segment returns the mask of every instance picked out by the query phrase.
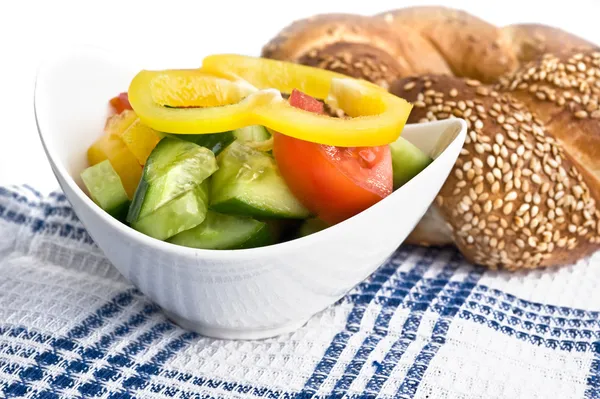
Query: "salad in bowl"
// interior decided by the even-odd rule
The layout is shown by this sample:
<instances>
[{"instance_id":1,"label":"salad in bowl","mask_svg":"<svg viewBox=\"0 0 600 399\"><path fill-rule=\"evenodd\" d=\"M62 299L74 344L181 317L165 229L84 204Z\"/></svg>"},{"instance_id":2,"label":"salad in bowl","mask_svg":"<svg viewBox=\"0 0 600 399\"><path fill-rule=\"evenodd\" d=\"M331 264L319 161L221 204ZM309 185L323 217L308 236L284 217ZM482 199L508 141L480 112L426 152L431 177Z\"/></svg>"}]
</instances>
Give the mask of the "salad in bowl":
<instances>
[{"instance_id":1,"label":"salad in bowl","mask_svg":"<svg viewBox=\"0 0 600 399\"><path fill-rule=\"evenodd\" d=\"M202 249L231 250L266 246L309 235L349 219L381 201L414 177L432 162L432 158L400 135L413 105L373 84L320 69L280 61L230 54L207 56L199 69L142 71L134 76L127 90L110 99L112 111L106 121L103 134L87 150L88 167L80 174L89 197L108 214L145 235L177 245Z\"/></svg>"},{"instance_id":2,"label":"salad in bowl","mask_svg":"<svg viewBox=\"0 0 600 399\"><path fill-rule=\"evenodd\" d=\"M386 262L426 213L456 162L467 133L465 120L455 119L404 125L412 105L374 85L315 68L239 55L206 56L200 68L189 70L142 70L147 63L129 59L129 55L78 45L56 52L43 63L37 74L34 105L40 139L58 183L96 245L125 278L161 308L169 318L185 328L215 338L250 339L271 337L298 329L317 313L332 305Z\"/></svg>"}]
</instances>

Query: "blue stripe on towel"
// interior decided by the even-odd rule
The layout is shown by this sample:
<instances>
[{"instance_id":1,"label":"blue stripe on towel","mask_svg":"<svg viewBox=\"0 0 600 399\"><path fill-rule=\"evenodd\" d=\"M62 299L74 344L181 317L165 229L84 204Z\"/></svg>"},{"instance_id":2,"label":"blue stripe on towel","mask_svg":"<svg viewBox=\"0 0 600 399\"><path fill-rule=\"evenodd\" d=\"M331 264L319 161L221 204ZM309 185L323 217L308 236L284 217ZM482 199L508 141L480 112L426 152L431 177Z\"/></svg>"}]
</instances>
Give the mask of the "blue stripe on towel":
<instances>
[{"instance_id":1,"label":"blue stripe on towel","mask_svg":"<svg viewBox=\"0 0 600 399\"><path fill-rule=\"evenodd\" d=\"M346 325L344 329L334 337L321 360L317 365L301 391L297 395L298 399L310 398L314 396L328 376L331 370L338 361L340 356L346 347L351 337L358 332L366 309L373 300L377 298L377 295L386 282L393 276L396 271L395 261L389 263L377 271L370 282L377 281L382 272L385 280L381 281L377 284L377 291L373 290L372 287L361 287L363 292L371 292L367 295L350 296L354 298L354 307L348 316ZM398 305L422 278L424 274L433 263L433 260L429 255L417 262L415 266L406 274L400 273L397 287L395 287L396 297ZM399 254L408 257L409 251L400 251ZM396 262L401 262L402 258L396 258Z\"/></svg>"},{"instance_id":2,"label":"blue stripe on towel","mask_svg":"<svg viewBox=\"0 0 600 399\"><path fill-rule=\"evenodd\" d=\"M348 363L344 373L334 386L333 393L340 396L345 395L353 382L359 375L371 354L380 342L387 336L390 319L402 303L394 303L393 305L387 304L382 308L375 322L374 330L373 334L367 336L356 353L352 361ZM419 309L428 305L448 282L458 267L456 257L448 263L434 279L422 279L422 285L419 296L421 300L413 301L409 301L408 305L411 309L411 315ZM418 322L414 326L418 327Z\"/></svg>"},{"instance_id":3,"label":"blue stripe on towel","mask_svg":"<svg viewBox=\"0 0 600 399\"><path fill-rule=\"evenodd\" d=\"M373 375L366 385L364 397L370 399L377 396L387 381L392 372L408 348L416 339L418 330L424 314L438 295L428 297L426 302L416 302L403 326L401 335L394 343L386 355L381 363L379 363ZM448 284L452 274L446 278L446 284Z\"/></svg>"},{"instance_id":4,"label":"blue stripe on towel","mask_svg":"<svg viewBox=\"0 0 600 399\"><path fill-rule=\"evenodd\" d=\"M600 341L598 341L593 344L594 357L590 365L587 378L587 387L584 398L587 399L593 399L600 398Z\"/></svg>"},{"instance_id":5,"label":"blue stripe on towel","mask_svg":"<svg viewBox=\"0 0 600 399\"><path fill-rule=\"evenodd\" d=\"M443 309L440 313L440 317L435 324L433 328L430 340L422 349L416 357L414 362L407 372L401 384L398 389L395 397L400 398L413 399L431 361L435 356L441 346L445 344L447 335L453 320L458 312L481 277L484 271L483 269L476 269L470 273L462 284L463 288L466 292L456 296L448 305L443 305Z\"/></svg>"}]
</instances>

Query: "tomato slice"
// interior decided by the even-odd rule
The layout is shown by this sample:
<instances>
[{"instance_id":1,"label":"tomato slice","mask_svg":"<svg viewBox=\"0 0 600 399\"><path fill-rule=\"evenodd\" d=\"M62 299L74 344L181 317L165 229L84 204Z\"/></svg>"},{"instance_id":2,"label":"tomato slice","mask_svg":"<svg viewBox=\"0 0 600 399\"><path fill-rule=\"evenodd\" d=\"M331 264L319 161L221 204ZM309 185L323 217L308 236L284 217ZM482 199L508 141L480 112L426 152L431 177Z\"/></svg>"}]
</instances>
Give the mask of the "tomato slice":
<instances>
[{"instance_id":1,"label":"tomato slice","mask_svg":"<svg viewBox=\"0 0 600 399\"><path fill-rule=\"evenodd\" d=\"M292 192L307 208L325 222L332 224L338 223L359 213L373 205L390 194L393 189L393 179L391 155L389 146L367 147L338 147L318 144L275 133L274 137L273 152L281 173ZM323 103L295 89L289 97L290 105L315 113L324 113Z\"/></svg>"},{"instance_id":2,"label":"tomato slice","mask_svg":"<svg viewBox=\"0 0 600 399\"><path fill-rule=\"evenodd\" d=\"M115 97L110 100L110 104L113 108L117 114L119 114L126 110L132 110L132 106L130 104L128 97L128 93L126 92L122 92L117 96Z\"/></svg>"}]
</instances>

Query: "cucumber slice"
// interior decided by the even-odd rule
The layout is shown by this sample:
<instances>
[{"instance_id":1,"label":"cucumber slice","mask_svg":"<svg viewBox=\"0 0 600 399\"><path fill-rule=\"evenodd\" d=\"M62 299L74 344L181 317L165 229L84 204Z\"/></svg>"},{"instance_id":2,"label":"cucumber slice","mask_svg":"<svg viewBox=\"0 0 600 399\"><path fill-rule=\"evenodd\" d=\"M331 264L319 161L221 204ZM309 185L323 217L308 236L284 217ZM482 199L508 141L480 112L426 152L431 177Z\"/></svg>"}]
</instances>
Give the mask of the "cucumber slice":
<instances>
[{"instance_id":1,"label":"cucumber slice","mask_svg":"<svg viewBox=\"0 0 600 399\"><path fill-rule=\"evenodd\" d=\"M256 247L268 245L272 243L272 238L266 223L255 220L251 218L221 214L209 210L203 223L191 229L182 232L170 238L168 241L174 244L195 248L208 249L239 249Z\"/></svg>"},{"instance_id":2,"label":"cucumber slice","mask_svg":"<svg viewBox=\"0 0 600 399\"><path fill-rule=\"evenodd\" d=\"M281 175L273 158L262 152L252 149L236 140L222 152L218 158L219 170L212 175L211 194L211 208L217 212L250 216L261 218L283 218L302 219L309 216L309 211L296 199L287 186Z\"/></svg>"},{"instance_id":3,"label":"cucumber slice","mask_svg":"<svg viewBox=\"0 0 600 399\"><path fill-rule=\"evenodd\" d=\"M233 131L233 134L237 140L244 143L249 142L261 142L269 139L271 136L267 129L263 126L259 125L252 125L246 127L240 128Z\"/></svg>"},{"instance_id":4,"label":"cucumber slice","mask_svg":"<svg viewBox=\"0 0 600 399\"><path fill-rule=\"evenodd\" d=\"M143 218L184 193L191 190L202 182L217 170L217 164L213 153L209 150L194 143L173 138L165 137L158 144L149 156L143 171L142 177L134 196L127 218L130 223Z\"/></svg>"},{"instance_id":5,"label":"cucumber slice","mask_svg":"<svg viewBox=\"0 0 600 399\"><path fill-rule=\"evenodd\" d=\"M325 229L329 226L323 221L317 218L312 218L305 221L300 228L298 232L299 237L304 237Z\"/></svg>"},{"instance_id":6,"label":"cucumber slice","mask_svg":"<svg viewBox=\"0 0 600 399\"><path fill-rule=\"evenodd\" d=\"M159 240L164 240L173 236L183 231L196 227L204 221L206 216L208 205L208 181L204 181L203 183L186 192L138 220L134 221L131 225L134 229Z\"/></svg>"},{"instance_id":7,"label":"cucumber slice","mask_svg":"<svg viewBox=\"0 0 600 399\"><path fill-rule=\"evenodd\" d=\"M112 166L109 160L105 160L84 170L81 174L83 182L89 193L92 200L108 213L117 219L122 220L125 218L130 202L120 177Z\"/></svg>"},{"instance_id":8,"label":"cucumber slice","mask_svg":"<svg viewBox=\"0 0 600 399\"><path fill-rule=\"evenodd\" d=\"M236 139L236 137L232 131L228 131L223 133L203 134L167 134L167 136L195 143L212 151L216 157L218 154Z\"/></svg>"},{"instance_id":9,"label":"cucumber slice","mask_svg":"<svg viewBox=\"0 0 600 399\"><path fill-rule=\"evenodd\" d=\"M394 189L401 187L424 169L432 162L432 159L411 143L404 138L400 137L398 140L390 144L393 172L393 185Z\"/></svg>"}]
</instances>

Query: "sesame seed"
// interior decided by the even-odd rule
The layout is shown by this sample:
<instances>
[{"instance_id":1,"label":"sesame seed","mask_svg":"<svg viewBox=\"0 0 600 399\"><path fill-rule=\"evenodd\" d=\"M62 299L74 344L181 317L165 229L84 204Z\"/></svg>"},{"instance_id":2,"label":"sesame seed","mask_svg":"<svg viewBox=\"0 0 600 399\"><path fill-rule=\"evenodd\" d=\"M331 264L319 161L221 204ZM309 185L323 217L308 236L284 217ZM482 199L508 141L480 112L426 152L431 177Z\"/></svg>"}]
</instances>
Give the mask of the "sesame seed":
<instances>
[{"instance_id":1,"label":"sesame seed","mask_svg":"<svg viewBox=\"0 0 600 399\"><path fill-rule=\"evenodd\" d=\"M490 200L488 200L484 205L483 209L485 213L487 213L491 212L492 208L492 201Z\"/></svg>"},{"instance_id":2,"label":"sesame seed","mask_svg":"<svg viewBox=\"0 0 600 399\"><path fill-rule=\"evenodd\" d=\"M493 168L495 165L495 161L496 161L494 156L493 155L489 155L487 158L487 163L490 168Z\"/></svg>"},{"instance_id":3,"label":"sesame seed","mask_svg":"<svg viewBox=\"0 0 600 399\"><path fill-rule=\"evenodd\" d=\"M404 90L409 91L415 87L416 83L415 81L411 81L411 82L406 83L403 87Z\"/></svg>"},{"instance_id":4,"label":"sesame seed","mask_svg":"<svg viewBox=\"0 0 600 399\"><path fill-rule=\"evenodd\" d=\"M517 178L514 179L514 185L516 189L521 189L522 185L521 179L517 177Z\"/></svg>"},{"instance_id":5,"label":"sesame seed","mask_svg":"<svg viewBox=\"0 0 600 399\"><path fill-rule=\"evenodd\" d=\"M516 164L518 159L518 155L516 153L512 153L510 157L510 162L513 166L514 165Z\"/></svg>"},{"instance_id":6,"label":"sesame seed","mask_svg":"<svg viewBox=\"0 0 600 399\"><path fill-rule=\"evenodd\" d=\"M512 191L507 194L506 195L504 198L505 201L514 201L517 197L517 193L514 191Z\"/></svg>"},{"instance_id":7,"label":"sesame seed","mask_svg":"<svg viewBox=\"0 0 600 399\"><path fill-rule=\"evenodd\" d=\"M508 215L512 212L513 208L513 203L511 202L509 202L505 204L503 210L504 215Z\"/></svg>"},{"instance_id":8,"label":"sesame seed","mask_svg":"<svg viewBox=\"0 0 600 399\"><path fill-rule=\"evenodd\" d=\"M500 186L499 182L497 181L496 181L492 184L491 191L494 195L495 194L499 192Z\"/></svg>"},{"instance_id":9,"label":"sesame seed","mask_svg":"<svg viewBox=\"0 0 600 399\"><path fill-rule=\"evenodd\" d=\"M452 88L449 92L449 95L452 97L456 97L458 94L458 90L456 88Z\"/></svg>"},{"instance_id":10,"label":"sesame seed","mask_svg":"<svg viewBox=\"0 0 600 399\"><path fill-rule=\"evenodd\" d=\"M483 192L483 183L480 183L475 186L474 192L479 195L480 194Z\"/></svg>"},{"instance_id":11,"label":"sesame seed","mask_svg":"<svg viewBox=\"0 0 600 399\"><path fill-rule=\"evenodd\" d=\"M521 146L517 147L516 154L519 156L523 156L524 152L525 152L525 148L524 145L519 145Z\"/></svg>"},{"instance_id":12,"label":"sesame seed","mask_svg":"<svg viewBox=\"0 0 600 399\"><path fill-rule=\"evenodd\" d=\"M525 225L525 224L524 220L520 217L519 216L515 216L514 221L515 225L519 228L523 228Z\"/></svg>"},{"instance_id":13,"label":"sesame seed","mask_svg":"<svg viewBox=\"0 0 600 399\"><path fill-rule=\"evenodd\" d=\"M537 239L534 237L532 236L528 238L528 244L530 247L535 248L537 245Z\"/></svg>"},{"instance_id":14,"label":"sesame seed","mask_svg":"<svg viewBox=\"0 0 600 399\"><path fill-rule=\"evenodd\" d=\"M528 203L524 203L518 208L517 213L519 215L521 215L528 211L530 209L530 205Z\"/></svg>"},{"instance_id":15,"label":"sesame seed","mask_svg":"<svg viewBox=\"0 0 600 399\"><path fill-rule=\"evenodd\" d=\"M493 203L493 209L498 209L502 208L503 204L503 200L498 198Z\"/></svg>"},{"instance_id":16,"label":"sesame seed","mask_svg":"<svg viewBox=\"0 0 600 399\"><path fill-rule=\"evenodd\" d=\"M583 110L580 110L574 113L575 117L579 119L584 119L588 117L588 115L587 111Z\"/></svg>"},{"instance_id":17,"label":"sesame seed","mask_svg":"<svg viewBox=\"0 0 600 399\"><path fill-rule=\"evenodd\" d=\"M504 141L504 136L502 134L498 133L495 136L496 143L500 145L503 145Z\"/></svg>"},{"instance_id":18,"label":"sesame seed","mask_svg":"<svg viewBox=\"0 0 600 399\"><path fill-rule=\"evenodd\" d=\"M471 79L467 79L465 82L468 86L475 87L476 87L480 85L480 82L476 80Z\"/></svg>"}]
</instances>

